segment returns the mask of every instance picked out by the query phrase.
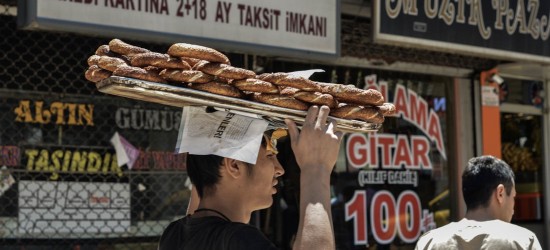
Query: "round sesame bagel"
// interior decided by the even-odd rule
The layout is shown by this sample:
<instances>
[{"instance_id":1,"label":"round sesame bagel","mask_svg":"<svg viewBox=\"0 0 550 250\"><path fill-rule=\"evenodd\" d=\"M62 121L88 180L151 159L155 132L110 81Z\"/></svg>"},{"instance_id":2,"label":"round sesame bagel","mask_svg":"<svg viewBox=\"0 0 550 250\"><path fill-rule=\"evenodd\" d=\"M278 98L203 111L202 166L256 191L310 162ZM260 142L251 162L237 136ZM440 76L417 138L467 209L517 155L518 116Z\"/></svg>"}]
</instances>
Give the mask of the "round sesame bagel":
<instances>
[{"instance_id":1,"label":"round sesame bagel","mask_svg":"<svg viewBox=\"0 0 550 250\"><path fill-rule=\"evenodd\" d=\"M195 69L209 74L226 78L239 80L240 79L253 78L257 75L253 71L240 68L231 66L231 65L220 63L216 63L203 61L195 65Z\"/></svg>"},{"instance_id":2,"label":"round sesame bagel","mask_svg":"<svg viewBox=\"0 0 550 250\"><path fill-rule=\"evenodd\" d=\"M160 75L153 70L149 70L142 68L125 65L122 65L118 67L113 71L113 75L134 78L153 82L166 83L166 80L159 76Z\"/></svg>"},{"instance_id":3,"label":"round sesame bagel","mask_svg":"<svg viewBox=\"0 0 550 250\"><path fill-rule=\"evenodd\" d=\"M279 72L277 73L273 73L263 74L258 77L259 79L270 82L277 85L296 88L305 91L321 91L321 88L314 82L306 78L286 73Z\"/></svg>"},{"instance_id":4,"label":"round sesame bagel","mask_svg":"<svg viewBox=\"0 0 550 250\"><path fill-rule=\"evenodd\" d=\"M377 107L367 107L355 105L347 104L340 104L338 108L331 109L330 115L338 118L359 120L372 123L384 123L384 117L379 111Z\"/></svg>"},{"instance_id":5,"label":"round sesame bagel","mask_svg":"<svg viewBox=\"0 0 550 250\"><path fill-rule=\"evenodd\" d=\"M90 56L87 61L88 65L88 66L97 65L98 65L100 57L101 56L97 55L93 54L95 55Z\"/></svg>"},{"instance_id":6,"label":"round sesame bagel","mask_svg":"<svg viewBox=\"0 0 550 250\"><path fill-rule=\"evenodd\" d=\"M205 83L213 81L215 78L214 76L206 74L200 71L194 70L188 70L168 69L164 69L158 74L162 77L167 80L172 81L184 82L193 83Z\"/></svg>"},{"instance_id":7,"label":"round sesame bagel","mask_svg":"<svg viewBox=\"0 0 550 250\"><path fill-rule=\"evenodd\" d=\"M109 50L122 55L132 55L142 53L151 52L147 49L132 45L115 38L116 39L112 39L109 43Z\"/></svg>"},{"instance_id":8,"label":"round sesame bagel","mask_svg":"<svg viewBox=\"0 0 550 250\"><path fill-rule=\"evenodd\" d=\"M336 108L338 105L337 101L336 101L332 95L324 93L318 92L297 91L293 96L297 99L311 104L318 105L325 105L331 108Z\"/></svg>"},{"instance_id":9,"label":"round sesame bagel","mask_svg":"<svg viewBox=\"0 0 550 250\"><path fill-rule=\"evenodd\" d=\"M103 69L96 65L91 65L87 70L85 73L85 78L90 81L95 83L107 78L111 76L111 72Z\"/></svg>"},{"instance_id":10,"label":"round sesame bagel","mask_svg":"<svg viewBox=\"0 0 550 250\"><path fill-rule=\"evenodd\" d=\"M395 105L391 103L385 103L382 105L377 107L382 115L384 116L388 116L395 115L397 112Z\"/></svg>"},{"instance_id":11,"label":"round sesame bagel","mask_svg":"<svg viewBox=\"0 0 550 250\"><path fill-rule=\"evenodd\" d=\"M185 61L180 58L172 57L170 55L153 52L148 52L144 53L137 54L132 56L130 63L133 66L138 67L153 66L161 68L169 69L173 69L190 70L191 66Z\"/></svg>"},{"instance_id":12,"label":"round sesame bagel","mask_svg":"<svg viewBox=\"0 0 550 250\"><path fill-rule=\"evenodd\" d=\"M372 89L365 90L357 88L353 85L346 85L329 83L325 83L317 82L318 85L321 86L321 92L330 94L334 96L340 102L347 103L351 103L360 105L375 106L379 106L384 103L384 99L382 95L379 91Z\"/></svg>"},{"instance_id":13,"label":"round sesame bagel","mask_svg":"<svg viewBox=\"0 0 550 250\"><path fill-rule=\"evenodd\" d=\"M127 65L126 61L120 58L107 56L100 56L98 60L98 61L97 65L101 68L112 72L116 70L119 66L123 65Z\"/></svg>"},{"instance_id":14,"label":"round sesame bagel","mask_svg":"<svg viewBox=\"0 0 550 250\"><path fill-rule=\"evenodd\" d=\"M252 95L252 100L255 101L276 106L292 109L299 110L308 110L309 106L305 103L301 101L295 99L294 97L290 96L276 94L272 94L254 93L256 94Z\"/></svg>"},{"instance_id":15,"label":"round sesame bagel","mask_svg":"<svg viewBox=\"0 0 550 250\"><path fill-rule=\"evenodd\" d=\"M240 98L244 96L244 94L238 89L237 88L226 83L217 82L215 81L210 81L212 82L204 83L191 83L188 85L190 88L215 94L232 97Z\"/></svg>"},{"instance_id":16,"label":"round sesame bagel","mask_svg":"<svg viewBox=\"0 0 550 250\"><path fill-rule=\"evenodd\" d=\"M268 82L253 78L246 78L248 79L234 80L231 84L243 91L246 91L262 93L279 93L279 89L273 84Z\"/></svg>"},{"instance_id":17,"label":"round sesame bagel","mask_svg":"<svg viewBox=\"0 0 550 250\"><path fill-rule=\"evenodd\" d=\"M177 57L186 57L195 58L212 62L217 62L226 64L230 63L228 58L220 52L214 49L208 47L197 45L185 43L175 43L169 47L167 53L172 56Z\"/></svg>"}]
</instances>

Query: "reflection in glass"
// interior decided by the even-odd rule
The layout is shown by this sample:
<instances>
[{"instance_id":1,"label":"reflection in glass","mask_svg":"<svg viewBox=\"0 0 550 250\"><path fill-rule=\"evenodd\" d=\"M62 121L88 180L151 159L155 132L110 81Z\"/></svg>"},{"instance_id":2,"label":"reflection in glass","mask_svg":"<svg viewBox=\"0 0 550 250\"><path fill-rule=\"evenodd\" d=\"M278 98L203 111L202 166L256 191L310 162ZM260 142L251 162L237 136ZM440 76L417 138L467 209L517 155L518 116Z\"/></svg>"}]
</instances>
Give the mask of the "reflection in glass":
<instances>
[{"instance_id":1,"label":"reflection in glass","mask_svg":"<svg viewBox=\"0 0 550 250\"><path fill-rule=\"evenodd\" d=\"M500 99L501 103L505 103L527 105L531 105L538 108L542 108L542 106L544 99L543 90L543 86L542 82L538 81L530 81L511 79L506 79L506 81L500 85L500 91L499 89Z\"/></svg>"}]
</instances>

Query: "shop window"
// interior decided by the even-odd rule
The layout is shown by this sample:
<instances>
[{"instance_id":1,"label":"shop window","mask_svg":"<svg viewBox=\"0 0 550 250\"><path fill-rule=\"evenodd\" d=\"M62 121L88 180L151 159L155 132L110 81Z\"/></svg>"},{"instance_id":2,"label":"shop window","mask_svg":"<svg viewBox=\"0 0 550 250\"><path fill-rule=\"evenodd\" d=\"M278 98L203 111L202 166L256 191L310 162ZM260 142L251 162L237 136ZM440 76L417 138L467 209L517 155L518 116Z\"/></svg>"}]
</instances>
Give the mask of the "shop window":
<instances>
[{"instance_id":1,"label":"shop window","mask_svg":"<svg viewBox=\"0 0 550 250\"><path fill-rule=\"evenodd\" d=\"M367 216L366 229L368 235L365 242L370 246L406 249L412 249L418 238L422 233L450 222L451 212L449 189L449 165L447 159L447 123L449 116L447 103L448 79L423 75L401 74L390 74L381 71L374 80L382 92L386 92L386 100L393 103L401 110L399 117L387 118L382 129L376 133L370 133L365 135L349 134L345 139L346 161L345 169L339 166L338 181L335 186L342 200L345 223L334 220L335 227L357 222L364 208ZM351 227L350 232L354 232L354 245L360 244L360 234ZM365 208L357 207L359 198L365 198ZM343 238L337 234L337 244L343 243ZM374 144L377 148L374 155L371 150ZM389 143L390 147L384 147L385 143ZM365 76L374 77L366 72ZM362 144L363 135L366 141ZM365 87L370 88L366 82Z\"/></svg>"},{"instance_id":2,"label":"shop window","mask_svg":"<svg viewBox=\"0 0 550 250\"><path fill-rule=\"evenodd\" d=\"M386 96L386 101L394 103L401 112L398 117L388 117L380 130L374 133L350 133L345 136L335 170L331 178L332 194L332 212L337 249L384 249L413 249L420 235L431 229L445 225L451 221L451 197L449 193L449 175L448 148L449 142L447 125L450 119L449 97L451 82L450 78L418 74L368 70L343 67L328 67L320 65L308 65L296 63L275 64L273 71L290 71L311 68L323 68L325 72L312 75L312 80L344 84L352 84L361 88L377 88ZM296 180L299 176L288 168L283 177L284 188L281 194L284 205L280 213L283 228L280 235L283 249L290 249L288 243L292 241L297 225L297 196L291 193L296 191ZM271 238L278 239L275 234ZM283 166L290 165L282 162Z\"/></svg>"},{"instance_id":3,"label":"shop window","mask_svg":"<svg viewBox=\"0 0 550 250\"><path fill-rule=\"evenodd\" d=\"M516 190L517 192L513 222L530 222L541 221L544 219L543 210L543 184L542 184L544 160L543 143L543 122L542 109L544 101L543 90L543 83L539 81L534 81L514 79L507 78L500 86L501 114L501 125L502 159L510 165L516 176Z\"/></svg>"},{"instance_id":4,"label":"shop window","mask_svg":"<svg viewBox=\"0 0 550 250\"><path fill-rule=\"evenodd\" d=\"M529 114L517 113L501 113L502 145L502 159L507 162L514 171L516 178L516 189L517 193L515 201L515 213L512 221L541 221L543 218L542 208L543 204L543 195L542 172L544 157L542 146L543 142L542 121L542 116Z\"/></svg>"},{"instance_id":5,"label":"shop window","mask_svg":"<svg viewBox=\"0 0 550 250\"><path fill-rule=\"evenodd\" d=\"M525 81L507 78L500 86L499 96L500 94L500 100L502 104L515 104L526 105L538 108L542 108L543 100L543 88L542 82L536 81Z\"/></svg>"}]
</instances>

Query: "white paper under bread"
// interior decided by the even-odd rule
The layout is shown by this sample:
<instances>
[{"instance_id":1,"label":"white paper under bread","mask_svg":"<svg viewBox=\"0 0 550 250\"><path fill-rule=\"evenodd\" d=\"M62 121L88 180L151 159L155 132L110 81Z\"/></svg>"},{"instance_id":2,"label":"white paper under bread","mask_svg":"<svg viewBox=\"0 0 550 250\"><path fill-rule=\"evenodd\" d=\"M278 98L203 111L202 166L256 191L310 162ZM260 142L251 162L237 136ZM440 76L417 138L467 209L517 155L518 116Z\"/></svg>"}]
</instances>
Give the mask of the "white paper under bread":
<instances>
[{"instance_id":1,"label":"white paper under bread","mask_svg":"<svg viewBox=\"0 0 550 250\"><path fill-rule=\"evenodd\" d=\"M211 154L234 159L253 164L255 165L264 132L268 126L268 122L262 119L237 114L232 112L218 111L207 113L203 107L197 107L187 106L183 108L181 125L179 131L176 147L176 153L183 153L188 152L189 154L204 155Z\"/></svg>"},{"instance_id":2,"label":"white paper under bread","mask_svg":"<svg viewBox=\"0 0 550 250\"><path fill-rule=\"evenodd\" d=\"M290 72L288 73L292 75L304 77L304 78L309 79L314 73L321 72L325 72L324 70L320 69L313 69L309 70L297 71Z\"/></svg>"}]
</instances>

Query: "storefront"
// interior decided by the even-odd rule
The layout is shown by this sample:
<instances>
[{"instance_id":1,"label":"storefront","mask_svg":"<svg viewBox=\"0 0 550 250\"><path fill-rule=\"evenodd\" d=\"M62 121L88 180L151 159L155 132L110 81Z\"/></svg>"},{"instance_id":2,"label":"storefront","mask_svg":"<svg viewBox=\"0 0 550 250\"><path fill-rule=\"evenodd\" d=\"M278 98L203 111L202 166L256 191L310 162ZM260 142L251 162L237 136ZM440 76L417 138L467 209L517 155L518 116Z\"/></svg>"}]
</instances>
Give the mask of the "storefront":
<instances>
[{"instance_id":1,"label":"storefront","mask_svg":"<svg viewBox=\"0 0 550 250\"><path fill-rule=\"evenodd\" d=\"M454 173L459 173L467 158L475 155L490 154L503 159L509 163L516 175L516 188L518 192L513 222L533 230L537 235L543 247L549 244L547 235L548 221L546 217L549 201L545 196L547 192L543 183L548 182L547 136L545 131L548 126L545 112L548 75L546 66L549 62L548 37L550 30L548 23L548 3L541 1L531 1L527 4L523 1L508 0L506 1L441 2L425 1L373 1L374 37L375 42L471 56L478 56L499 60L496 65L482 69L476 69L471 72L471 93L459 91L462 95L455 99L457 105L462 105L469 100L473 102L473 108L469 111L455 113L456 127L454 133L472 138L473 142L465 141L474 148L473 154L464 154L458 141L449 145L456 145L456 151L450 154L456 154L459 163ZM473 132L464 133L462 118L474 123ZM463 216L464 205L457 201L458 217L452 217L457 219ZM452 198L461 200L460 195Z\"/></svg>"},{"instance_id":2,"label":"storefront","mask_svg":"<svg viewBox=\"0 0 550 250\"><path fill-rule=\"evenodd\" d=\"M337 249L363 249L367 246L374 249L385 247L400 247L404 249L413 249L418 237L425 231L447 224L458 216L456 181L458 143L468 141L468 138L457 139L455 129L457 125L456 113L463 109L467 110L471 104L457 106L457 88L464 92L468 91L468 79L457 80L457 76L432 73L413 73L400 70L386 70L338 65L327 65L287 61L281 62L270 63L275 71L285 71L302 70L308 67L324 69L326 73L316 73L311 77L317 81L353 84L362 88L375 88L382 92L388 102L394 103L399 111L398 116L387 118L382 129L375 133L351 133L346 135L342 145L340 156L332 177L332 209ZM297 226L297 195L298 171L292 162L286 164L283 156L282 163L287 166L282 192L269 212L261 212L260 226L269 221L272 228L264 232L284 249L289 249ZM426 66L424 72L431 72Z\"/></svg>"},{"instance_id":3,"label":"storefront","mask_svg":"<svg viewBox=\"0 0 550 250\"><path fill-rule=\"evenodd\" d=\"M335 58L338 52L337 10L336 0L316 14L305 11L289 1L281 6L253 6L253 0L249 4L197 1L187 3L188 9L179 1L144 1L142 5L126 5L133 1L58 1L45 4L40 1L25 1L19 6L7 6L8 11L2 12L0 30L2 35L0 63L4 66L0 75L0 109L4 111L0 116L0 166L5 165L1 172L0 205L0 245L6 249L55 247L90 249L107 248L138 249L155 249L161 233L171 221L184 215L190 194L184 154L174 155L182 109L168 106L103 94L91 83L84 78L88 58L100 45L105 44L115 37L153 51L165 51L172 42L198 43L218 48L229 57L233 65L244 68L254 68L256 54L263 50L282 55L305 55L322 58ZM200 27L207 15L211 24L218 22L218 27L232 20L238 28L196 29L200 34L175 35L182 30L166 30L161 33L163 27L182 28L187 31ZM122 145L132 149L138 157L132 163L120 156L115 145ZM110 17L120 17L129 14L130 25L117 29L109 26L121 20L117 18L113 23L101 23ZM160 20L151 27L144 17ZM311 37L310 43L297 43L301 37ZM316 27L311 29L298 21L303 19ZM293 24L277 26L279 18ZM231 51L246 51L251 54L235 53ZM289 33L283 40L280 32ZM135 32L139 26L147 31ZM259 11L269 17L255 15ZM252 41L260 37L266 41ZM208 31L213 36L206 38ZM267 35L256 35L264 31Z\"/></svg>"},{"instance_id":4,"label":"storefront","mask_svg":"<svg viewBox=\"0 0 550 250\"><path fill-rule=\"evenodd\" d=\"M58 247L71 248L101 247L122 245L133 249L135 244L145 249L154 247L163 229L174 217L185 213L185 207L178 204L187 202L189 191L186 187L185 156L173 154L180 121L181 109L162 105L106 96L98 92L93 84L87 83L83 77L83 68L88 57L103 39L44 32L25 32L16 30L16 19L12 16L0 16L3 52L0 60L3 66L0 88L0 154L1 177L0 194L0 240L3 249ZM112 142L115 132L135 147L139 156L133 164L121 164Z\"/></svg>"},{"instance_id":5,"label":"storefront","mask_svg":"<svg viewBox=\"0 0 550 250\"><path fill-rule=\"evenodd\" d=\"M548 179L548 127L548 116L545 111L549 76L547 67L528 63L501 64L496 70L503 80L499 87L501 100L499 108L500 118L502 158L508 162L516 174L516 187L517 191L515 213L513 222L531 229L539 235L544 235L548 233L549 210L548 196L549 192L547 183ZM545 239L545 237L539 236L539 238Z\"/></svg>"}]
</instances>

